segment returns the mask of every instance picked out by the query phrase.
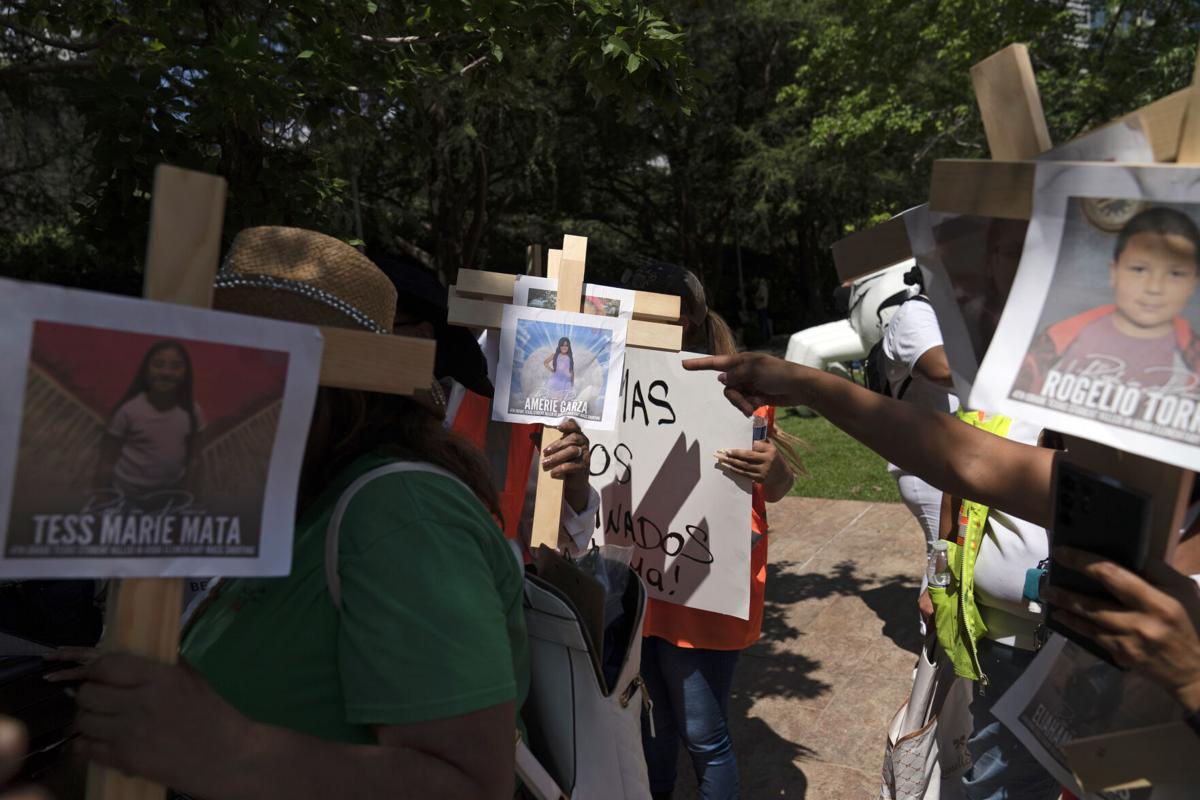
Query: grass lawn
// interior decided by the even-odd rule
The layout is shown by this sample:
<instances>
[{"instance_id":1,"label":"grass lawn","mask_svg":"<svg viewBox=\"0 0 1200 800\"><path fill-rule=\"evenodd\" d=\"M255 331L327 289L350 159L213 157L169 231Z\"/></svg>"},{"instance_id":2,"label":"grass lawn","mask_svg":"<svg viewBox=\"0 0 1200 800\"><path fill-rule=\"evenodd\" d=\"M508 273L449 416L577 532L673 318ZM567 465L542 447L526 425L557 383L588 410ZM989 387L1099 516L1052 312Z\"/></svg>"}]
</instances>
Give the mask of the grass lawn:
<instances>
[{"instance_id":1,"label":"grass lawn","mask_svg":"<svg viewBox=\"0 0 1200 800\"><path fill-rule=\"evenodd\" d=\"M808 443L812 448L799 451L809 472L809 476L798 476L791 493L799 496L886 502L900 502L896 482L887 472L884 460L819 416L805 417L781 408L777 412L777 425Z\"/></svg>"}]
</instances>

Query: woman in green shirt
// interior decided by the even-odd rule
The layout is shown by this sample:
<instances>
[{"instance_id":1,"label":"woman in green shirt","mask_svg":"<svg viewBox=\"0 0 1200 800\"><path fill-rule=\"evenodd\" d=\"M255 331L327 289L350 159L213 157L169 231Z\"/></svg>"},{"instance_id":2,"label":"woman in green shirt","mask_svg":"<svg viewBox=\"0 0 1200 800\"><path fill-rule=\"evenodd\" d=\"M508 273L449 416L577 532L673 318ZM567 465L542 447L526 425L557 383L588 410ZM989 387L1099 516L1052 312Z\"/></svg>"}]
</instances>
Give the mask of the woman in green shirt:
<instances>
[{"instance_id":1,"label":"woman in green shirt","mask_svg":"<svg viewBox=\"0 0 1200 800\"><path fill-rule=\"evenodd\" d=\"M169 666L125 654L108 654L78 670L85 681L78 691L80 748L85 757L208 799L332 797L507 798L513 795L514 727L529 681L521 570L493 517L499 506L484 463L471 446L445 430L430 405L409 398L322 388L318 397L304 458L291 573L285 578L221 580L192 616L181 639L182 666ZM216 307L316 324L390 331L396 295L387 278L360 253L336 240L306 231L269 228L244 231L235 241L217 283ZM428 461L445 472L396 472L373 479L354 495L339 526L337 570L340 581L340 607L332 601L325 571L325 537L333 508L348 485L371 469L396 460Z\"/></svg>"}]
</instances>

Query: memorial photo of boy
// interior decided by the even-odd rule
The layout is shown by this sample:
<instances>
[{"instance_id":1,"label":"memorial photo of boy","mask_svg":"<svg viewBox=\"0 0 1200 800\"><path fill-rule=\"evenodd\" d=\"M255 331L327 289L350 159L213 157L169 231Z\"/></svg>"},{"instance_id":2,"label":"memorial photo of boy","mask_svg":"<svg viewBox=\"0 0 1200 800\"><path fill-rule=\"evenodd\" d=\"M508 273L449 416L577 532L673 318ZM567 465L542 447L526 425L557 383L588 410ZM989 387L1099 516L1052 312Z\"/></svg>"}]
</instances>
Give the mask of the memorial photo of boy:
<instances>
[{"instance_id":1,"label":"memorial photo of boy","mask_svg":"<svg viewBox=\"0 0 1200 800\"><path fill-rule=\"evenodd\" d=\"M1055 275L1035 337L1023 361L1011 397L1177 439L1198 433L1194 418L1199 398L1200 350L1194 327L1199 316L1194 298L1200 271L1200 234L1192 204L1146 206L1142 201L1110 201L1110 206L1071 197ZM1116 226L1105 215L1106 208L1133 214ZM1112 247L1106 271L1097 262L1105 245ZM1108 278L1101 287L1100 276Z\"/></svg>"}]
</instances>

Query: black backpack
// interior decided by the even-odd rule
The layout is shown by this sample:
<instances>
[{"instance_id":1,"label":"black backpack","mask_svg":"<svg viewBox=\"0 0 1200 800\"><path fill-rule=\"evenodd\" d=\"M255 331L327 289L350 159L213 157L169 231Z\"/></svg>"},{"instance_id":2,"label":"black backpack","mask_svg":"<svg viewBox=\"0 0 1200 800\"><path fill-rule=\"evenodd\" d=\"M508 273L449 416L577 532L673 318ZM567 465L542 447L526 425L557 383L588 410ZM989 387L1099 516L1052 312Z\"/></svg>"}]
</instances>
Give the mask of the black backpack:
<instances>
[{"instance_id":1,"label":"black backpack","mask_svg":"<svg viewBox=\"0 0 1200 800\"><path fill-rule=\"evenodd\" d=\"M905 379L894 394L884 368L884 357L881 338L872 347L864 360L863 368L866 387L872 391L899 399L903 398L913 379L911 374ZM920 294L911 297L906 289L894 294L882 302L876 312L882 328L882 311L891 307L898 307L911 300L929 303L928 298Z\"/></svg>"}]
</instances>

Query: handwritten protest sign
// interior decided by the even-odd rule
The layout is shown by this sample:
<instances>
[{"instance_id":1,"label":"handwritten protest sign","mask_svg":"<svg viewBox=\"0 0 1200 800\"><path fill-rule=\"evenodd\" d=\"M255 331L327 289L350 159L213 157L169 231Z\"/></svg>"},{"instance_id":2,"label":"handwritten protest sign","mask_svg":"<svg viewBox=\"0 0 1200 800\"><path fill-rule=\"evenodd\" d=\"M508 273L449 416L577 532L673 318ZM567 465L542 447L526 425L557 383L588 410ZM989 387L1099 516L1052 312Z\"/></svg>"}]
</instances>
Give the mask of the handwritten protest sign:
<instances>
[{"instance_id":1,"label":"handwritten protest sign","mask_svg":"<svg viewBox=\"0 0 1200 800\"><path fill-rule=\"evenodd\" d=\"M282 575L288 572L299 469L317 384L323 342L316 328L35 284L0 281L0 476L0 523L3 527L0 575L16 577L98 577L224 575Z\"/></svg>"},{"instance_id":2,"label":"handwritten protest sign","mask_svg":"<svg viewBox=\"0 0 1200 800\"><path fill-rule=\"evenodd\" d=\"M1038 164L1034 208L1019 269L995 337L1007 346L989 348L970 396L970 406L986 408L1191 470L1200 468L1200 347L1195 331L1200 328L1198 233L1200 169L1175 166L1130 167L1113 165Z\"/></svg>"},{"instance_id":3,"label":"handwritten protest sign","mask_svg":"<svg viewBox=\"0 0 1200 800\"><path fill-rule=\"evenodd\" d=\"M714 373L684 371L680 364L684 354L632 349L626 353L620 408L615 430L590 432L592 485L602 495L593 543L636 547L630 564L642 577L652 598L746 619L749 613L751 484L747 479L733 478L718 468L712 453L721 448L750 448L752 437L752 422L721 399L721 386Z\"/></svg>"}]
</instances>

